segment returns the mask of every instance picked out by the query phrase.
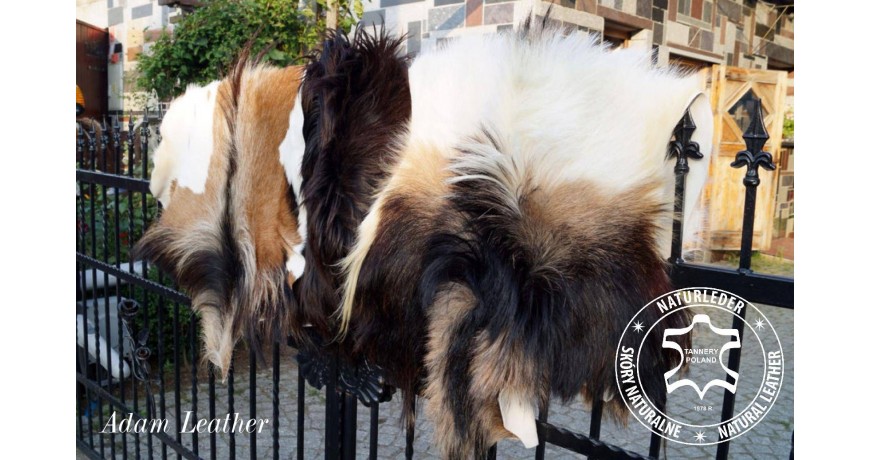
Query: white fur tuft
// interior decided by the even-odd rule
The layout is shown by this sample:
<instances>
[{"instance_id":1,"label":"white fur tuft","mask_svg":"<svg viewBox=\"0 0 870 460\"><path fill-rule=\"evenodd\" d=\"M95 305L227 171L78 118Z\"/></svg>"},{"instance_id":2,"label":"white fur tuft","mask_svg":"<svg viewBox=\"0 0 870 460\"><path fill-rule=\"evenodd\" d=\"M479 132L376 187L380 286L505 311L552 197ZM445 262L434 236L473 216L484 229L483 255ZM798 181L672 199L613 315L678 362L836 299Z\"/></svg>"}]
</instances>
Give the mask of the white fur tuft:
<instances>
[{"instance_id":1,"label":"white fur tuft","mask_svg":"<svg viewBox=\"0 0 870 460\"><path fill-rule=\"evenodd\" d=\"M154 156L155 165L151 177L150 190L165 208L169 206L171 186L174 181L178 187L185 187L197 194L204 193L211 156L214 149L214 121L217 91L220 82L216 81L204 87L190 85L184 94L173 101L163 119L161 126L162 141L155 151Z\"/></svg>"}]
</instances>

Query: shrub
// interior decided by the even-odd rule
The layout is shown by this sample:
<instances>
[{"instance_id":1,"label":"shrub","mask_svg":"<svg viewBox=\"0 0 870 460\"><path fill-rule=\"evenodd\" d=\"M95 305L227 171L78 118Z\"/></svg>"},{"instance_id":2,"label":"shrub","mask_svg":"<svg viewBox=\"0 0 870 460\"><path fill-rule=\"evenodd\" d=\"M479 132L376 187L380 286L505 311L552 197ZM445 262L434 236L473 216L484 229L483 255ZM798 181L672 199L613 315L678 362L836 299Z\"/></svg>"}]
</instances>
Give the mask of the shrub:
<instances>
[{"instance_id":1,"label":"shrub","mask_svg":"<svg viewBox=\"0 0 870 460\"><path fill-rule=\"evenodd\" d=\"M326 29L325 18L326 0L316 0L314 7L306 6L300 9L298 0L209 0L203 6L184 16L175 26L173 33L165 33L139 58L137 83L141 90L156 92L158 99L165 100L177 96L191 83L203 84L221 78L234 60L243 46L254 36L253 55L270 45L275 45L266 54L264 60L281 67L295 63L318 44ZM332 3L338 8L338 26L347 32L362 12L362 0L336 0Z\"/></svg>"}]
</instances>

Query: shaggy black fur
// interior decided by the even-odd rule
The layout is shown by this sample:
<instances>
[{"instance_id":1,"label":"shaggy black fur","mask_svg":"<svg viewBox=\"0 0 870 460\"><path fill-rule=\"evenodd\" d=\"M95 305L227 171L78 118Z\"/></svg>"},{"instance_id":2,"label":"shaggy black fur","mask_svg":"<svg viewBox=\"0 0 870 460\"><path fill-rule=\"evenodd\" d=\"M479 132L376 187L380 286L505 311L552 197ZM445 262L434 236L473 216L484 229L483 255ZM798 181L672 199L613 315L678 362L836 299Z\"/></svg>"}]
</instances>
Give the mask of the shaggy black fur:
<instances>
[{"instance_id":1,"label":"shaggy black fur","mask_svg":"<svg viewBox=\"0 0 870 460\"><path fill-rule=\"evenodd\" d=\"M324 42L321 51L306 68L301 95L304 114L303 133L306 145L302 164L302 182L300 202L307 214L306 270L298 285L300 301L307 322L312 323L324 337L335 335L328 320L339 304L342 279L336 264L346 255L354 241L358 227L368 211L378 187L385 178L394 161L394 149L412 112L406 59L399 57L402 40L388 36L384 28L373 34L359 27L352 41L341 32L332 32Z\"/></svg>"}]
</instances>

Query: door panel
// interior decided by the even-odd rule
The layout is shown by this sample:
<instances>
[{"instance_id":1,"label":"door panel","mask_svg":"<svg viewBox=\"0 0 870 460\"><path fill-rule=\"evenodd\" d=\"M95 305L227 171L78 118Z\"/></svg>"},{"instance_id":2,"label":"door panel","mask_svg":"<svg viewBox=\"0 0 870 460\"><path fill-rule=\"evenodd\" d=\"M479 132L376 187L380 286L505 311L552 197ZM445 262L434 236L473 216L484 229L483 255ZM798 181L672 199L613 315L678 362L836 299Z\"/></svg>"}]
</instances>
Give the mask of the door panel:
<instances>
[{"instance_id":1,"label":"door panel","mask_svg":"<svg viewBox=\"0 0 870 460\"><path fill-rule=\"evenodd\" d=\"M711 163L710 180L705 195L708 205L708 224L707 247L712 250L739 250L742 226L745 191L742 181L746 168L735 169L730 166L737 153L746 148L742 136L750 115L743 106L747 93L761 100L765 124L770 137L764 149L772 154L775 164L779 160L782 136L787 73L780 71L746 69L715 65L711 71L711 99L714 111L714 157ZM753 249L762 250L769 248L773 234L775 195L775 188L779 172L759 169L761 183L758 187L753 244Z\"/></svg>"}]
</instances>

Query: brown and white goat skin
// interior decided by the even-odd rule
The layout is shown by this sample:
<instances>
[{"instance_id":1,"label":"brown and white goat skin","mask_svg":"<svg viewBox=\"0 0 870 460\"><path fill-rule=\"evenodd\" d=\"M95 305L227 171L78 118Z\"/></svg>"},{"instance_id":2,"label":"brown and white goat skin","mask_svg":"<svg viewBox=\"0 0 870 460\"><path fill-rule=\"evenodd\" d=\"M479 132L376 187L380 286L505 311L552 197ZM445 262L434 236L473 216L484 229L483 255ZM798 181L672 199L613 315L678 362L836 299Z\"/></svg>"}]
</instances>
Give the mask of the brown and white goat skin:
<instances>
[{"instance_id":1,"label":"brown and white goat skin","mask_svg":"<svg viewBox=\"0 0 870 460\"><path fill-rule=\"evenodd\" d=\"M263 65L252 66L242 58L229 77L204 87L192 86L171 104L161 127L163 138L155 153L155 167L151 177L151 190L165 208L158 222L151 226L137 245L137 252L171 274L190 295L193 309L200 315L205 358L225 375L230 366L235 344L244 336L255 351L301 326L294 318L296 304L291 291L294 276L285 267L290 257L301 257L292 250L300 242L289 184L279 159L278 147L286 135L290 113L302 79L302 67L280 69Z\"/></svg>"}]
</instances>

